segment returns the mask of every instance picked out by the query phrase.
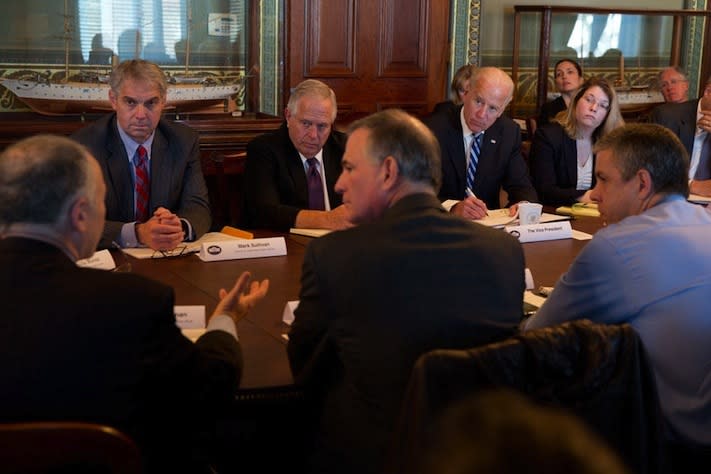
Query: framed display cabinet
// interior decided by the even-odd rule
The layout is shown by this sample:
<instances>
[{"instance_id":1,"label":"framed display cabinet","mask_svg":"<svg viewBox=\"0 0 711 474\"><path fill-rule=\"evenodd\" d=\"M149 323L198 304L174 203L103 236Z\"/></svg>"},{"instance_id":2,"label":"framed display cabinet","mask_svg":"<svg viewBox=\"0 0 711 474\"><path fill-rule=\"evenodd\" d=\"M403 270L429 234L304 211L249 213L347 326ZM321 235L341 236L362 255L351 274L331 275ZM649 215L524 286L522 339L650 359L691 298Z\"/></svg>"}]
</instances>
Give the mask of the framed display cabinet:
<instances>
[{"instance_id":1,"label":"framed display cabinet","mask_svg":"<svg viewBox=\"0 0 711 474\"><path fill-rule=\"evenodd\" d=\"M257 3L246 0L29 0L22 2L5 2L0 22L0 113L35 111L42 114L77 114L93 112L96 104L76 105L79 100L87 101L95 93L102 98L108 73L120 61L135 58L150 60L160 65L169 77L169 112L232 112L236 115L263 112L271 114L280 113L282 84L284 0L263 0ZM171 88L200 89L193 102L171 102ZM65 105L47 103L57 93Z\"/></svg>"},{"instance_id":2,"label":"framed display cabinet","mask_svg":"<svg viewBox=\"0 0 711 474\"><path fill-rule=\"evenodd\" d=\"M552 67L559 59L570 58L580 62L586 78L595 75L603 76L615 84L623 112L628 119L638 118L650 108L663 101L656 83L657 73L666 66L679 65L687 71L690 82L689 95L696 98L710 72L709 49L704 47L709 37L709 10L659 10L554 6L516 5L514 9L514 36L512 72L517 92L512 105L512 114L519 117L534 116L555 90Z\"/></svg>"}]
</instances>

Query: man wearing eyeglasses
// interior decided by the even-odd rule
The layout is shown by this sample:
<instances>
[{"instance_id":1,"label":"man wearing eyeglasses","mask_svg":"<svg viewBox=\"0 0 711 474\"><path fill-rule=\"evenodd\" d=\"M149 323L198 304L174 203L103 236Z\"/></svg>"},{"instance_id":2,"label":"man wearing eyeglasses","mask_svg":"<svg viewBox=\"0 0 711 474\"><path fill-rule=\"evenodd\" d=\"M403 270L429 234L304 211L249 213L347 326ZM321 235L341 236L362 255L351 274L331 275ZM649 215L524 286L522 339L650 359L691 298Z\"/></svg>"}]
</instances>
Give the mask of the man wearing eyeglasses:
<instances>
[{"instance_id":1,"label":"man wearing eyeglasses","mask_svg":"<svg viewBox=\"0 0 711 474\"><path fill-rule=\"evenodd\" d=\"M658 75L659 87L666 103L680 103L688 101L688 93L689 83L685 73L679 66L673 66L662 69Z\"/></svg>"},{"instance_id":2,"label":"man wearing eyeglasses","mask_svg":"<svg viewBox=\"0 0 711 474\"><path fill-rule=\"evenodd\" d=\"M537 195L530 179L528 169L521 153L521 136L519 126L503 114L513 96L514 84L510 77L501 69L489 67L475 69L469 81L469 87L463 98L463 105L449 110L437 112L426 118L425 122L437 137L441 150L442 184L439 194L445 208L458 215L471 219L479 219L485 216L488 209L499 209L500 191L502 187L508 194L508 205L513 215L519 201L537 201Z\"/></svg>"},{"instance_id":3,"label":"man wearing eyeglasses","mask_svg":"<svg viewBox=\"0 0 711 474\"><path fill-rule=\"evenodd\" d=\"M689 188L691 193L706 196L711 196L711 77L709 77L705 85L703 96L699 99L689 101L681 103L674 103L664 104L654 108L651 115L651 121L664 126L673 131L679 138L688 152L690 158L689 177Z\"/></svg>"},{"instance_id":4,"label":"man wearing eyeglasses","mask_svg":"<svg viewBox=\"0 0 711 474\"><path fill-rule=\"evenodd\" d=\"M123 247L145 246L157 250L172 250L183 242L197 239L210 228L211 218L207 191L200 164L198 134L186 126L160 118L166 103L167 83L164 72L156 64L142 60L129 60L122 63L111 73L109 99L115 112L100 119L75 133L72 138L88 147L101 166L107 185L107 221L99 247L106 248L116 242Z\"/></svg>"},{"instance_id":5,"label":"man wearing eyeglasses","mask_svg":"<svg viewBox=\"0 0 711 474\"><path fill-rule=\"evenodd\" d=\"M324 83L314 80L306 80L296 86L291 93L285 112L285 122L277 131L259 136L248 144L245 177L244 207L247 226L285 231L292 227L334 229L343 229L351 226L350 213L342 204L341 198L334 188L340 172L345 140L344 134L333 129L337 109L335 93Z\"/></svg>"}]
</instances>

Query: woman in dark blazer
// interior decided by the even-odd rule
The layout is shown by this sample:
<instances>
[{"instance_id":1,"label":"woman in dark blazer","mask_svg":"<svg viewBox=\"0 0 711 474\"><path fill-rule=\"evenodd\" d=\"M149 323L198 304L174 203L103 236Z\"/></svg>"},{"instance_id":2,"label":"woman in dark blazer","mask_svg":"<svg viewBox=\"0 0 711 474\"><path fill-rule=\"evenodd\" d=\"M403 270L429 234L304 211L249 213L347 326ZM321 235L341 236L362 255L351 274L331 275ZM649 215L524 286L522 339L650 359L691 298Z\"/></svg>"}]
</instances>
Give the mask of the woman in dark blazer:
<instances>
[{"instance_id":1,"label":"woman in dark blazer","mask_svg":"<svg viewBox=\"0 0 711 474\"><path fill-rule=\"evenodd\" d=\"M541 204L555 206L570 205L576 202L590 202L590 190L594 185L594 158L592 152L593 145L599 137L624 124L614 90L605 79L594 77L584 83L573 99L565 114L559 116L552 122L538 128L533 140L530 159L531 175Z\"/></svg>"},{"instance_id":2,"label":"woman in dark blazer","mask_svg":"<svg viewBox=\"0 0 711 474\"><path fill-rule=\"evenodd\" d=\"M582 69L580 65L575 60L569 59L561 59L555 64L554 73L554 80L558 91L561 95L555 99L544 104L541 108L540 115L538 119L538 125L541 126L552 121L559 112L566 110L576 92L584 81Z\"/></svg>"}]
</instances>

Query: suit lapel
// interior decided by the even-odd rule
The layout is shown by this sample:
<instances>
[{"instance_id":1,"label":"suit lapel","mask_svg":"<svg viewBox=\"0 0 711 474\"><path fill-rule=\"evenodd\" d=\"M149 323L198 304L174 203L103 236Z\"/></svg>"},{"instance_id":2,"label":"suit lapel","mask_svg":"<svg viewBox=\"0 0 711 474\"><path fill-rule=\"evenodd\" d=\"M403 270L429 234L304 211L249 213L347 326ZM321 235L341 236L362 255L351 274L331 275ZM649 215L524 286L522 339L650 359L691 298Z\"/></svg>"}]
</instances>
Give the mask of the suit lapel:
<instances>
[{"instance_id":1,"label":"suit lapel","mask_svg":"<svg viewBox=\"0 0 711 474\"><path fill-rule=\"evenodd\" d=\"M173 177L171 158L168 141L157 126L151 149L151 193L149 201L149 212L151 213L158 207L162 206L167 208L169 190L171 187L171 181ZM161 179L153 179L159 177Z\"/></svg>"},{"instance_id":2,"label":"suit lapel","mask_svg":"<svg viewBox=\"0 0 711 474\"><path fill-rule=\"evenodd\" d=\"M577 186L577 146L575 140L569 138L567 134L563 133L564 146L563 149L563 160L565 164L568 177L573 186ZM568 158L572 156L572 160Z\"/></svg>"},{"instance_id":3,"label":"suit lapel","mask_svg":"<svg viewBox=\"0 0 711 474\"><path fill-rule=\"evenodd\" d=\"M282 142L286 148L283 156L287 157L285 165L292 180L296 197L300 200L303 206L307 208L308 202L308 191L305 172L302 160L297 150L289 138L286 126L284 126L283 133L287 136L284 136Z\"/></svg>"},{"instance_id":4,"label":"suit lapel","mask_svg":"<svg viewBox=\"0 0 711 474\"><path fill-rule=\"evenodd\" d=\"M454 109L449 115L450 125L446 130L450 137L445 141L447 148L446 156L449 156L452 162L452 166L456 174L456 189L464 189L466 181L466 155L467 151L464 147L463 129L460 118L461 106Z\"/></svg>"},{"instance_id":5,"label":"suit lapel","mask_svg":"<svg viewBox=\"0 0 711 474\"><path fill-rule=\"evenodd\" d=\"M685 113L680 117L680 123L679 138L687 149L689 156L691 156L693 149L695 130L696 132L696 118L698 106L698 100L694 100L686 103L687 108Z\"/></svg>"},{"instance_id":6,"label":"suit lapel","mask_svg":"<svg viewBox=\"0 0 711 474\"><path fill-rule=\"evenodd\" d=\"M133 184L133 180L126 151L117 129L118 125L115 118L109 122L109 139L106 144L107 187L112 191L106 193L109 198L113 194L114 203L108 203L107 206L113 208L110 214L122 217L115 220L122 220L128 222L134 220Z\"/></svg>"}]
</instances>

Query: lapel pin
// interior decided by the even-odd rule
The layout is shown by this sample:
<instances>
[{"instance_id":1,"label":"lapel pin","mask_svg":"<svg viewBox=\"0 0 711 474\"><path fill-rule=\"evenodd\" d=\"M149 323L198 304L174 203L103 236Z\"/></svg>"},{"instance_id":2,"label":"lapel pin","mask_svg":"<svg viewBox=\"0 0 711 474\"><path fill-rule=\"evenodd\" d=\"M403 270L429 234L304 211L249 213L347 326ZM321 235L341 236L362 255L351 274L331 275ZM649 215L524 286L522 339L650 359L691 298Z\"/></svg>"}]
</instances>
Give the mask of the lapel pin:
<instances>
[{"instance_id":1,"label":"lapel pin","mask_svg":"<svg viewBox=\"0 0 711 474\"><path fill-rule=\"evenodd\" d=\"M490 143L495 144L496 144L496 140L495 139L491 139L490 142Z\"/></svg>"}]
</instances>

